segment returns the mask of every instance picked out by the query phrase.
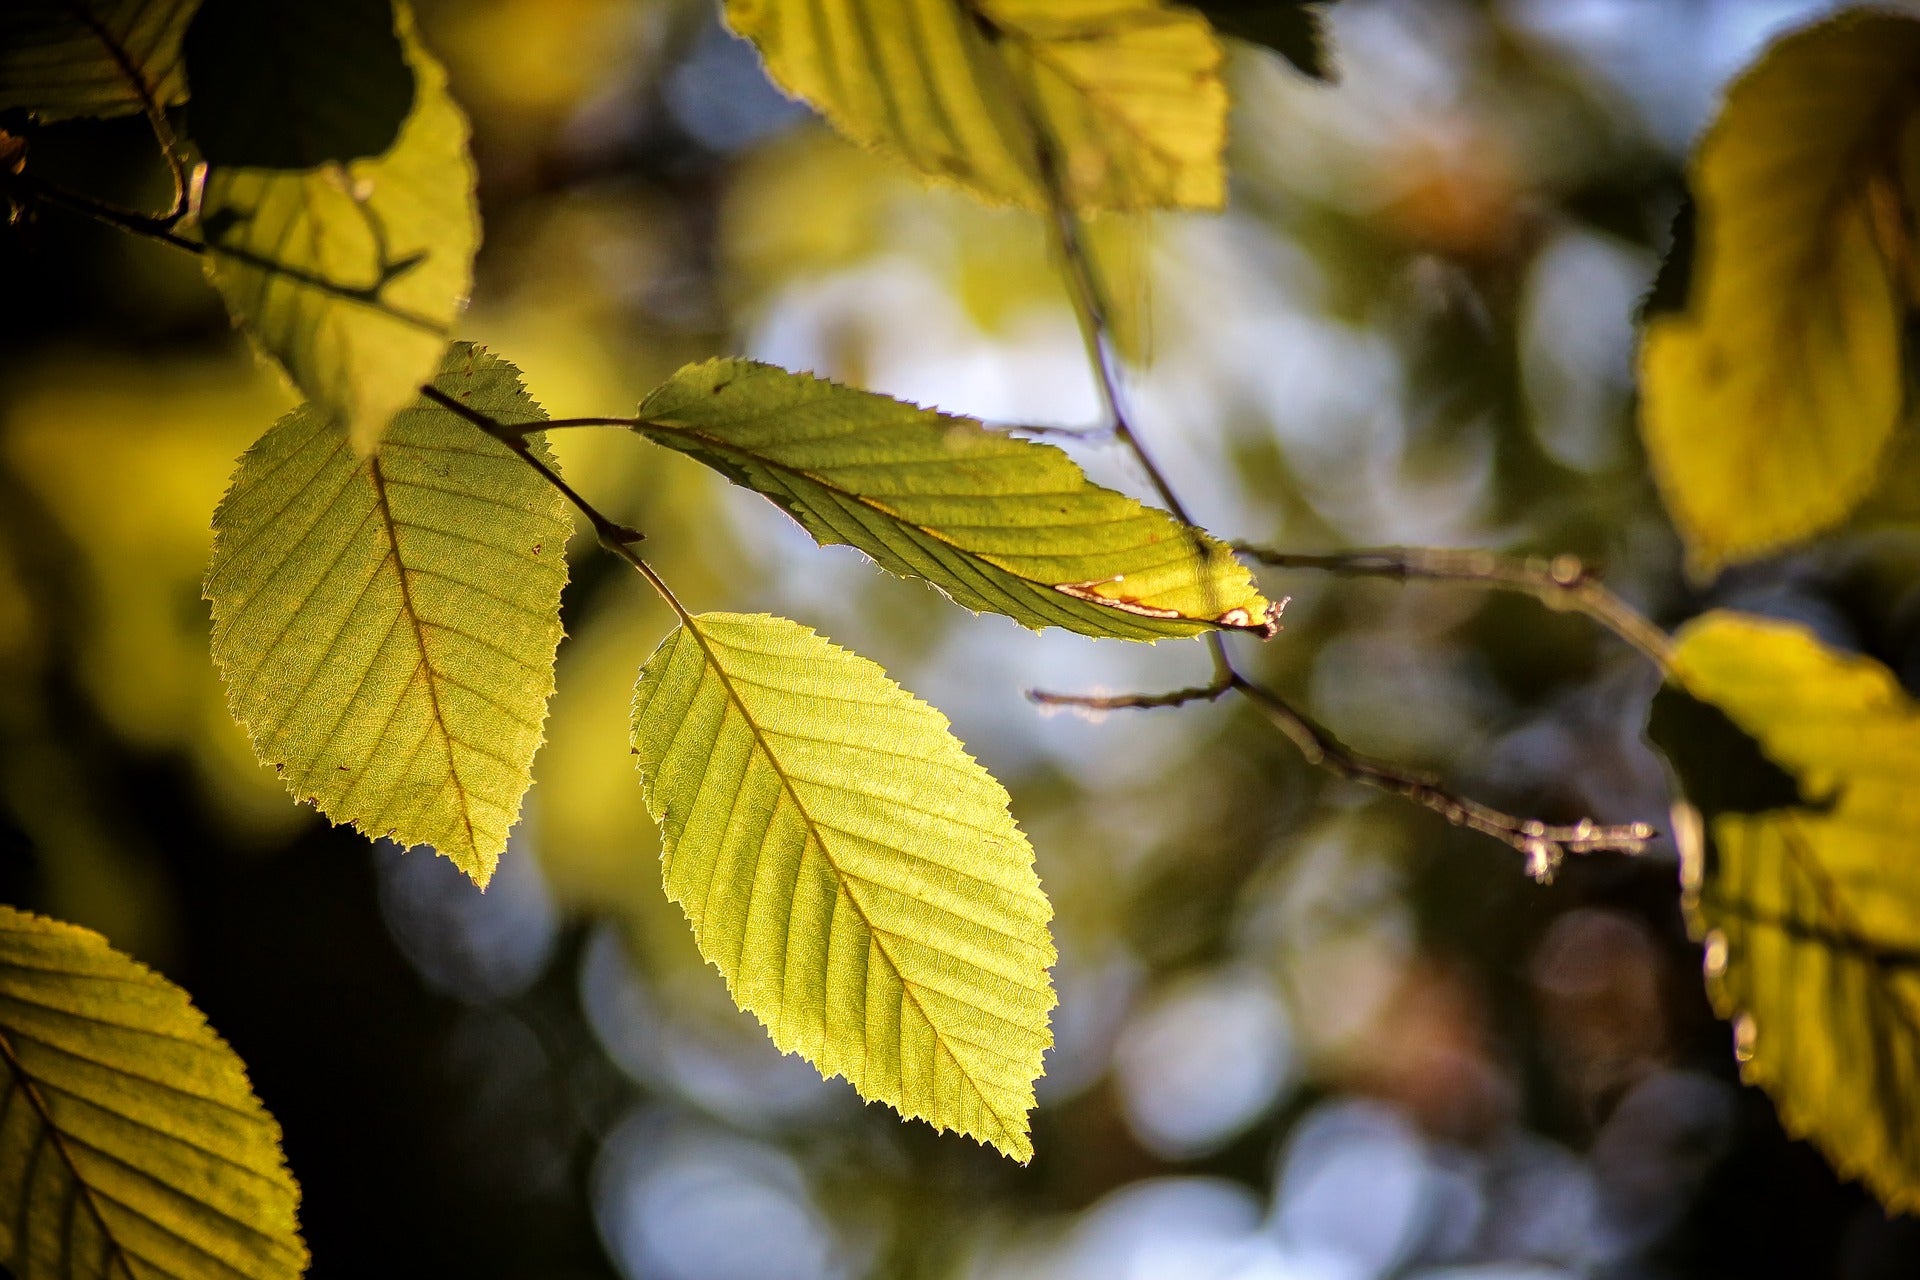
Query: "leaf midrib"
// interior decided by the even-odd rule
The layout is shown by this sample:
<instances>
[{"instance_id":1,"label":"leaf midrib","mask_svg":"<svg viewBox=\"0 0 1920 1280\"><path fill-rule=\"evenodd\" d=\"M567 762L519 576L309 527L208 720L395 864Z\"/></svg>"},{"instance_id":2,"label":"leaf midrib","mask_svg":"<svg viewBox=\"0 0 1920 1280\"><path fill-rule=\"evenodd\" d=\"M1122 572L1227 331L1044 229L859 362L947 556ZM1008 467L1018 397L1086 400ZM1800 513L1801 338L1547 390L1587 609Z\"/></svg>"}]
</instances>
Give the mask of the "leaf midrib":
<instances>
[{"instance_id":1,"label":"leaf midrib","mask_svg":"<svg viewBox=\"0 0 1920 1280\"><path fill-rule=\"evenodd\" d=\"M107 26L105 20L95 13L93 5L82 0L67 0L65 8L82 23L107 52L121 76L131 87L142 110L152 117L160 115L162 110L155 84L151 85L122 42Z\"/></svg>"},{"instance_id":2,"label":"leaf midrib","mask_svg":"<svg viewBox=\"0 0 1920 1280\"><path fill-rule=\"evenodd\" d=\"M459 816L465 834L468 853L478 857L478 843L473 826L468 790L460 775L453 747L453 737L444 717L438 686L440 677L428 649L424 622L414 605L408 571L400 546L397 524L390 507L385 478L379 456L368 459L367 472L388 542L388 555L394 568L401 596L401 612L408 621L415 641L430 707L433 727L439 734L446 755L449 779L457 795Z\"/></svg>"},{"instance_id":3,"label":"leaf midrib","mask_svg":"<svg viewBox=\"0 0 1920 1280\"><path fill-rule=\"evenodd\" d=\"M871 496L852 491L808 469L778 461L758 452L717 438L700 429L656 419L641 419L639 431L656 431L695 440L735 459L745 460L786 476L801 478L837 496L867 508L906 529L913 530L972 559L991 566L1029 588L1089 604L1100 614L1120 613L1132 618L1143 616L1113 604L1099 603L1058 590L1058 584L1046 583L1017 570L994 555L970 548L932 528L906 517ZM1218 627L1216 622L1181 612L1178 622L1205 627ZM1142 514L1157 510L1135 500L1136 507ZM1201 562L1196 568L1205 569L1206 557L1195 557ZM1111 522L1089 522L1089 528L1097 525ZM927 578L916 570L913 576Z\"/></svg>"},{"instance_id":4,"label":"leaf midrib","mask_svg":"<svg viewBox=\"0 0 1920 1280\"><path fill-rule=\"evenodd\" d=\"M949 1043L950 1036L936 1023L917 993L914 983L908 979L884 942L889 933L877 927L852 886L860 879L841 868L821 827L811 813L774 752L763 731L716 654L714 646L700 630L693 615L685 615L682 628L692 636L751 735L758 750L765 757L825 861L831 867L843 893L901 987L904 997L911 1001L943 1050L960 1066L962 1060ZM1021 1132L1002 1115L975 1080L972 1071L963 1066L960 1075L1001 1129L1003 1138L1016 1142Z\"/></svg>"},{"instance_id":5,"label":"leaf midrib","mask_svg":"<svg viewBox=\"0 0 1920 1280\"><path fill-rule=\"evenodd\" d=\"M35 1079L20 1060L7 1030L0 1026L0 1055L40 1120L41 1126L69 1173L91 1216L111 1248L113 1257L128 1280L137 1280L127 1249L111 1228L95 1198L92 1187L83 1175L50 1108L40 1093ZM22 1257L26 1254L29 1242L23 1238L14 1242Z\"/></svg>"}]
</instances>

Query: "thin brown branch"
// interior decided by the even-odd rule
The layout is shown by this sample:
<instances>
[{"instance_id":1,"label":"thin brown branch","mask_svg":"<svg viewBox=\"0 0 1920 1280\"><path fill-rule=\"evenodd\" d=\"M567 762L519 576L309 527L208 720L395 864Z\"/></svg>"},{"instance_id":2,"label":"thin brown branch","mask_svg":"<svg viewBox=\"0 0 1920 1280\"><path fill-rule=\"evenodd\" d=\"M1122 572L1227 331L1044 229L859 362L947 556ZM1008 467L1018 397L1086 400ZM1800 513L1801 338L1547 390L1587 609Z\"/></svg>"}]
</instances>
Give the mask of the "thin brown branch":
<instances>
[{"instance_id":1,"label":"thin brown branch","mask_svg":"<svg viewBox=\"0 0 1920 1280\"><path fill-rule=\"evenodd\" d=\"M150 239L193 254L206 253L206 246L201 242L178 235L172 229L174 219L156 218L123 209L42 181L27 172L9 175L0 175L0 181L6 194L25 204L37 204L60 209L144 238Z\"/></svg>"},{"instance_id":2,"label":"thin brown branch","mask_svg":"<svg viewBox=\"0 0 1920 1280\"><path fill-rule=\"evenodd\" d=\"M1331 553L1296 553L1236 542L1234 550L1266 566L1348 576L1381 578L1399 582L1418 580L1452 582L1530 595L1552 609L1582 613L1626 642L1666 673L1672 668L1672 644L1667 634L1604 585L1577 557L1563 554L1549 558L1503 556L1489 551L1390 547Z\"/></svg>"},{"instance_id":3,"label":"thin brown branch","mask_svg":"<svg viewBox=\"0 0 1920 1280\"><path fill-rule=\"evenodd\" d=\"M1567 855L1606 852L1641 854L1656 832L1646 823L1603 826L1588 820L1557 826L1507 813L1447 790L1434 779L1354 753L1327 730L1270 689L1235 674L1233 685L1290 739L1310 763L1340 778L1401 796L1440 815L1450 823L1500 840L1524 855L1529 875L1543 883L1550 881Z\"/></svg>"},{"instance_id":4,"label":"thin brown branch","mask_svg":"<svg viewBox=\"0 0 1920 1280\"><path fill-rule=\"evenodd\" d=\"M1207 684L1180 689L1161 694L1127 694L1121 695L1067 694L1034 689L1027 691L1028 699L1040 706L1072 708L1094 713L1118 710L1175 707L1198 701L1215 701L1233 689L1233 681L1230 673L1218 677Z\"/></svg>"},{"instance_id":5,"label":"thin brown branch","mask_svg":"<svg viewBox=\"0 0 1920 1280\"><path fill-rule=\"evenodd\" d=\"M379 279L367 287L346 285L235 246L215 246L174 233L169 221L128 211L23 173L0 176L0 192L23 202L57 208L198 256L215 252L270 274L277 275L340 300L361 306L422 331L441 334L444 327L431 318L384 301L379 295L391 281L417 264L420 255L381 265Z\"/></svg>"},{"instance_id":6,"label":"thin brown branch","mask_svg":"<svg viewBox=\"0 0 1920 1280\"><path fill-rule=\"evenodd\" d=\"M1161 694L1077 695L1030 692L1029 697L1043 705L1076 707L1092 711L1153 708L1216 699L1231 690L1249 699L1293 742L1308 762L1341 778L1402 796L1461 826L1500 840L1524 854L1530 875L1549 880L1567 854L1607 851L1639 853L1654 833L1645 823L1605 828L1589 821L1561 827L1509 814L1448 791L1436 781L1357 754L1275 692L1246 678L1236 667L1219 631L1206 635L1216 674L1210 683ZM1010 68L1004 78L1033 131L1037 170L1048 199L1052 233L1101 396L1116 439L1132 453L1169 511L1190 528L1196 527L1184 504L1130 422L1102 295L1078 214L1065 188L1057 143ZM1556 562L1540 574L1500 577L1501 563L1481 572L1491 583L1551 596L1558 606L1583 608L1666 668L1666 638L1574 564ZM1331 568L1325 557L1318 563L1291 567ZM1564 583L1553 575L1555 567L1572 576ZM1400 576L1423 576L1408 567Z\"/></svg>"},{"instance_id":7,"label":"thin brown branch","mask_svg":"<svg viewBox=\"0 0 1920 1280\"><path fill-rule=\"evenodd\" d=\"M428 384L421 388L423 396L474 425L503 444L558 491L584 515L604 548L629 563L649 584L683 622L692 620L690 612L683 606L657 571L633 548L647 536L642 531L608 518L534 451L525 437L552 424L545 422L505 424Z\"/></svg>"}]
</instances>

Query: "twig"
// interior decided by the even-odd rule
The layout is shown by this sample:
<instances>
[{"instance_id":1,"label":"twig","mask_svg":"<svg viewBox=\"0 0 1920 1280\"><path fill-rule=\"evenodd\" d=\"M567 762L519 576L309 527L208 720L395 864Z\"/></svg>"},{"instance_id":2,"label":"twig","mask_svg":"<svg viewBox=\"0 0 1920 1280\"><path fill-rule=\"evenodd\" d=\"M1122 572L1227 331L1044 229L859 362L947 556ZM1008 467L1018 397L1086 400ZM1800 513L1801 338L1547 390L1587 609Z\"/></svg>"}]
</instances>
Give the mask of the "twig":
<instances>
[{"instance_id":1,"label":"twig","mask_svg":"<svg viewBox=\"0 0 1920 1280\"><path fill-rule=\"evenodd\" d=\"M1032 690L1028 698L1042 705L1070 706L1096 711L1176 706L1238 692L1256 705L1298 748L1307 762L1338 777L1399 795L1436 813L1451 823L1498 839L1524 854L1530 876L1549 881L1566 855L1608 851L1640 853L1655 833L1647 824L1602 827L1588 820L1567 827L1515 816L1449 792L1436 781L1359 755L1273 690L1250 680L1237 669L1218 630L1206 635L1216 674L1210 683L1161 694L1071 695ZM1171 513L1191 528L1195 522L1129 420L1105 310L1078 216L1064 186L1055 141L1009 68L1005 78L1034 133L1036 166L1048 198L1053 234L1066 272L1068 289L1114 435L1133 455ZM1551 594L1592 614L1665 667L1665 637L1586 574L1574 561L1571 582L1556 582L1550 571L1539 579L1516 577L1499 585ZM1638 634L1635 621L1651 635ZM989 22L990 38L1000 34ZM1324 563L1292 567L1331 567Z\"/></svg>"},{"instance_id":2,"label":"twig","mask_svg":"<svg viewBox=\"0 0 1920 1280\"><path fill-rule=\"evenodd\" d=\"M1646 823L1603 826L1584 819L1576 824L1557 826L1513 815L1450 792L1431 777L1413 773L1354 753L1328 730L1292 706L1278 694L1235 673L1232 686L1249 699L1296 745L1308 762L1343 779L1399 795L1438 814L1452 824L1501 840L1524 855L1528 873L1540 883L1550 882L1566 855L1605 852L1639 854L1656 832Z\"/></svg>"},{"instance_id":3,"label":"twig","mask_svg":"<svg viewBox=\"0 0 1920 1280\"><path fill-rule=\"evenodd\" d=\"M1205 685L1194 686L1160 694L1099 695L1058 693L1035 689L1027 691L1027 699L1041 706L1074 708L1092 712L1132 709L1146 709L1181 706L1196 701L1215 701L1234 688L1232 676L1228 674Z\"/></svg>"},{"instance_id":4,"label":"twig","mask_svg":"<svg viewBox=\"0 0 1920 1280\"><path fill-rule=\"evenodd\" d=\"M173 220L151 217L118 208L40 180L29 174L0 175L7 193L29 202L47 205L97 221L125 232L154 240L193 254L204 254L208 249L204 243L178 235L172 230Z\"/></svg>"},{"instance_id":5,"label":"twig","mask_svg":"<svg viewBox=\"0 0 1920 1280\"><path fill-rule=\"evenodd\" d=\"M26 201L55 207L195 255L214 252L346 302L365 307L411 327L440 335L444 328L432 318L389 303L379 296L388 283L417 264L418 256L381 265L381 278L368 286L346 285L235 246L216 246L175 233L169 221L127 211L26 174L0 175L0 190Z\"/></svg>"},{"instance_id":6,"label":"twig","mask_svg":"<svg viewBox=\"0 0 1920 1280\"><path fill-rule=\"evenodd\" d=\"M1666 673L1672 669L1672 645L1668 635L1609 589L1575 556L1563 554L1551 558L1502 556L1489 551L1412 548L1377 548L1334 553L1292 553L1245 543L1234 543L1234 550L1260 563L1274 567L1398 581L1421 580L1455 582L1530 595L1552 609L1582 613L1619 637Z\"/></svg>"},{"instance_id":7,"label":"twig","mask_svg":"<svg viewBox=\"0 0 1920 1280\"><path fill-rule=\"evenodd\" d=\"M586 517L603 547L629 564L645 579L683 622L691 622L691 616L655 569L633 547L646 538L644 532L608 518L533 451L525 437L550 425L547 421L507 425L429 385L420 388L424 397L468 421L507 447L548 482Z\"/></svg>"}]
</instances>

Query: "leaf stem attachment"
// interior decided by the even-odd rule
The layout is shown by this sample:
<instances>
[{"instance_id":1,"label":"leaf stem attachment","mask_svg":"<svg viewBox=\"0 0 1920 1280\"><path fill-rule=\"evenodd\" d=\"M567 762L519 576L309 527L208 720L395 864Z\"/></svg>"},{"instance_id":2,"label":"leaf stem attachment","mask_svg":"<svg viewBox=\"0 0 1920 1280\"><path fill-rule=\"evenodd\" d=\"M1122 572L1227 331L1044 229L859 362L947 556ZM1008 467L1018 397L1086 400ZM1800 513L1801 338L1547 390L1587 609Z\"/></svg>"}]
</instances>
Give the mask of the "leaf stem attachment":
<instances>
[{"instance_id":1,"label":"leaf stem attachment","mask_svg":"<svg viewBox=\"0 0 1920 1280\"><path fill-rule=\"evenodd\" d=\"M516 425L504 424L429 385L420 388L424 397L466 420L512 450L526 464L537 472L585 516L603 547L631 565L684 623L692 617L657 571L633 548L647 536L642 531L608 518L532 450L525 437L556 423L534 422ZM560 420L564 425L589 425L572 420Z\"/></svg>"}]
</instances>

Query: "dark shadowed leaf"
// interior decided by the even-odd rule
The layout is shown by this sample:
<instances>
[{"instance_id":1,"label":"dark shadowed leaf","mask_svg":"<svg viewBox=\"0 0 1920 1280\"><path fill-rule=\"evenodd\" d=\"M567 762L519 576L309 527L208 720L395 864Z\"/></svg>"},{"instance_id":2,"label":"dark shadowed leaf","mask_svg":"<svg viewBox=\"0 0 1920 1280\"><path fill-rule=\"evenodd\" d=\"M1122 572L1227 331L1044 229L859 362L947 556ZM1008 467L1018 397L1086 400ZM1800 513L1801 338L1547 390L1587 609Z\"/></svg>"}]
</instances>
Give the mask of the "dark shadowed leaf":
<instances>
[{"instance_id":1,"label":"dark shadowed leaf","mask_svg":"<svg viewBox=\"0 0 1920 1280\"><path fill-rule=\"evenodd\" d=\"M1330 51L1323 8L1334 0L1221 0L1188 0L1189 5L1203 13L1219 32L1263 46L1277 52L1301 72L1318 80L1331 81L1337 78Z\"/></svg>"},{"instance_id":2,"label":"dark shadowed leaf","mask_svg":"<svg viewBox=\"0 0 1920 1280\"><path fill-rule=\"evenodd\" d=\"M392 147L413 104L414 78L395 30L391 0L326 0L325 4L290 0L204 0L185 37L184 52L191 99L188 115L191 136L206 160L212 165L297 170L379 156Z\"/></svg>"},{"instance_id":3,"label":"dark shadowed leaf","mask_svg":"<svg viewBox=\"0 0 1920 1280\"><path fill-rule=\"evenodd\" d=\"M1817 1144L1841 1173L1861 1179L1896 1212L1920 1210L1920 861L1912 856L1920 819L1920 711L1887 669L1867 658L1834 652L1796 624L1716 612L1691 624L1676 638L1675 679L1686 693L1664 695L1649 730L1677 772L1686 798L1674 815L1689 925L1704 945L1707 986L1719 1013L1731 1020L1744 1075L1772 1095L1786 1129Z\"/></svg>"},{"instance_id":4,"label":"dark shadowed leaf","mask_svg":"<svg viewBox=\"0 0 1920 1280\"><path fill-rule=\"evenodd\" d=\"M417 40L403 4L394 11L415 84L413 107L394 146L376 157L304 170L211 165L204 187L201 215L208 273L236 320L308 398L345 423L357 451L372 452L393 415L409 403L440 363L453 321L467 303L479 233L466 118L447 90L445 72Z\"/></svg>"},{"instance_id":5,"label":"dark shadowed leaf","mask_svg":"<svg viewBox=\"0 0 1920 1280\"><path fill-rule=\"evenodd\" d=\"M198 0L7 0L0 4L0 110L21 109L48 121L90 116L113 116L176 105L186 99L187 87L181 59L181 42Z\"/></svg>"}]
</instances>

